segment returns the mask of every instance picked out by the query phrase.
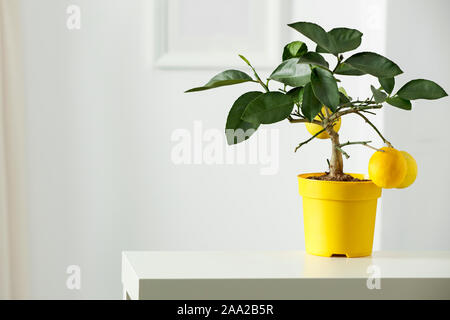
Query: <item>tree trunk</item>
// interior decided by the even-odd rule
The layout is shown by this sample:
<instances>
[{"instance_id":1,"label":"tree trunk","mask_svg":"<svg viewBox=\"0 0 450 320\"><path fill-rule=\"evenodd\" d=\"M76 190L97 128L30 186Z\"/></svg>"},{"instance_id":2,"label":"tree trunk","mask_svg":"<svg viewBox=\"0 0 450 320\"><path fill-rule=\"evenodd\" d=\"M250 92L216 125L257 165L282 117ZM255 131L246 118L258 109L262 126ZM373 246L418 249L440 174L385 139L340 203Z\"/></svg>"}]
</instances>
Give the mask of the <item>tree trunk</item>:
<instances>
[{"instance_id":1,"label":"tree trunk","mask_svg":"<svg viewBox=\"0 0 450 320\"><path fill-rule=\"evenodd\" d=\"M333 178L339 177L344 175L343 170L343 159L342 154L337 148L338 145L339 147L339 137L338 133L334 131L333 127L331 127L327 129L327 133L329 134L331 142L332 142L332 153L330 163L330 171L329 176Z\"/></svg>"}]
</instances>

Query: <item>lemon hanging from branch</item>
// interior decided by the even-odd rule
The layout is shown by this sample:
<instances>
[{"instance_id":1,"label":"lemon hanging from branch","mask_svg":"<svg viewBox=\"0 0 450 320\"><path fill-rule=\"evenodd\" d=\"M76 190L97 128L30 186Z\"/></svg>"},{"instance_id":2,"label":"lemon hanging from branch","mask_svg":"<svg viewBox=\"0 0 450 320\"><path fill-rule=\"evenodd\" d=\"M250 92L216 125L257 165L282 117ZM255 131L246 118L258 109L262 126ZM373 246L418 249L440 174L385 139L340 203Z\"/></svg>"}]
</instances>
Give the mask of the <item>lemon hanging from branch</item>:
<instances>
[{"instance_id":1,"label":"lemon hanging from branch","mask_svg":"<svg viewBox=\"0 0 450 320\"><path fill-rule=\"evenodd\" d=\"M401 152L391 147L384 147L372 155L369 161L368 170L369 176L373 183L382 188L397 188L404 181L407 171L407 162Z\"/></svg>"},{"instance_id":2,"label":"lemon hanging from branch","mask_svg":"<svg viewBox=\"0 0 450 320\"><path fill-rule=\"evenodd\" d=\"M305 123L306 128L311 135L313 136L323 129L323 127L317 124L311 123ZM338 118L335 122L333 126L334 132L338 132L341 126L341 118ZM329 138L329 134L325 131L322 132L316 136L316 138L323 139L327 139ZM323 117L327 117L327 111L325 106L323 106L321 112L323 116ZM316 120L321 121L321 119L319 115L318 115L313 119ZM328 108L327 108L330 115L332 113L330 109Z\"/></svg>"},{"instance_id":3,"label":"lemon hanging from branch","mask_svg":"<svg viewBox=\"0 0 450 320\"><path fill-rule=\"evenodd\" d=\"M402 189L408 187L413 184L417 176L417 170L418 172L417 164L415 160L408 152L404 151L400 151L404 157L406 161L407 165L407 169L405 177L401 183L397 188Z\"/></svg>"}]
</instances>

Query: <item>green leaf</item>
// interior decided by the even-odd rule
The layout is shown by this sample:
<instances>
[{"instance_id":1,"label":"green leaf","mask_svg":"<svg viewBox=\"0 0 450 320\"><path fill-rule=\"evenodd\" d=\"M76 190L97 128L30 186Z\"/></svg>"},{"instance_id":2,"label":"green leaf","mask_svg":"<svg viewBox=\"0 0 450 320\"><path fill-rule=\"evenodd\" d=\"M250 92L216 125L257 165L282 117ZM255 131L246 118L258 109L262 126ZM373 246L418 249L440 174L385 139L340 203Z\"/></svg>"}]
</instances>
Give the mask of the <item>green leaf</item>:
<instances>
[{"instance_id":1,"label":"green leaf","mask_svg":"<svg viewBox=\"0 0 450 320\"><path fill-rule=\"evenodd\" d=\"M328 68L329 66L328 62L318 53L314 52L306 52L298 61L298 63L303 64L307 64L323 66L323 67Z\"/></svg>"},{"instance_id":2,"label":"green leaf","mask_svg":"<svg viewBox=\"0 0 450 320\"><path fill-rule=\"evenodd\" d=\"M362 52L353 55L346 60L345 63L353 67L366 73L370 74L379 78L390 78L403 73L402 71L395 63L379 54L371 52Z\"/></svg>"},{"instance_id":3,"label":"green leaf","mask_svg":"<svg viewBox=\"0 0 450 320\"><path fill-rule=\"evenodd\" d=\"M410 101L397 96L393 96L395 97L390 97L386 99L386 102L391 105L401 109L407 110L411 110L412 106Z\"/></svg>"},{"instance_id":4,"label":"green leaf","mask_svg":"<svg viewBox=\"0 0 450 320\"><path fill-rule=\"evenodd\" d=\"M350 102L349 98L343 93L341 92L339 92L339 103L340 105L345 104Z\"/></svg>"},{"instance_id":5,"label":"green leaf","mask_svg":"<svg viewBox=\"0 0 450 320\"><path fill-rule=\"evenodd\" d=\"M292 58L285 61L278 66L270 76L270 79L275 80L290 86L295 87L303 86L310 81L310 77L311 71L309 65L303 64L298 64L298 58Z\"/></svg>"},{"instance_id":6,"label":"green leaf","mask_svg":"<svg viewBox=\"0 0 450 320\"><path fill-rule=\"evenodd\" d=\"M316 52L323 53L331 53L335 55L339 53L345 52L356 49L361 43L362 33L358 30L347 28L335 28L327 32L321 27L316 24L307 22L296 22L298 23L289 24L289 26L306 36L317 44Z\"/></svg>"},{"instance_id":7,"label":"green leaf","mask_svg":"<svg viewBox=\"0 0 450 320\"><path fill-rule=\"evenodd\" d=\"M294 104L293 100L288 96L280 92L268 92L261 95L254 100L249 103L241 118L246 121L251 123L258 124L269 124L277 122L285 119L289 116L292 111Z\"/></svg>"},{"instance_id":8,"label":"green leaf","mask_svg":"<svg viewBox=\"0 0 450 320\"><path fill-rule=\"evenodd\" d=\"M314 94L318 99L323 104L328 107L334 112L339 104L340 99L337 84L335 79L330 71L320 68L314 68L311 75L311 83Z\"/></svg>"},{"instance_id":9,"label":"green leaf","mask_svg":"<svg viewBox=\"0 0 450 320\"><path fill-rule=\"evenodd\" d=\"M240 54L237 55L249 66L251 66L251 65L248 59L244 56Z\"/></svg>"},{"instance_id":10,"label":"green leaf","mask_svg":"<svg viewBox=\"0 0 450 320\"><path fill-rule=\"evenodd\" d=\"M340 105L345 104L351 102L352 98L348 96L347 92L346 91L343 87L338 87L340 98Z\"/></svg>"},{"instance_id":11,"label":"green leaf","mask_svg":"<svg viewBox=\"0 0 450 320\"><path fill-rule=\"evenodd\" d=\"M305 87L297 87L288 91L286 94L291 97L291 98L294 102L295 103L301 103L303 98L304 88Z\"/></svg>"},{"instance_id":12,"label":"green leaf","mask_svg":"<svg viewBox=\"0 0 450 320\"><path fill-rule=\"evenodd\" d=\"M409 100L424 99L432 100L441 98L447 96L445 90L436 83L432 81L423 79L417 79L407 82L397 93L397 95L402 98Z\"/></svg>"},{"instance_id":13,"label":"green leaf","mask_svg":"<svg viewBox=\"0 0 450 320\"><path fill-rule=\"evenodd\" d=\"M378 78L380 84L385 91L389 94L391 94L395 85L395 78Z\"/></svg>"},{"instance_id":14,"label":"green leaf","mask_svg":"<svg viewBox=\"0 0 450 320\"><path fill-rule=\"evenodd\" d=\"M387 94L377 89L371 85L371 90L373 94L375 102L377 103L381 103L385 101L387 97Z\"/></svg>"},{"instance_id":15,"label":"green leaf","mask_svg":"<svg viewBox=\"0 0 450 320\"><path fill-rule=\"evenodd\" d=\"M253 91L252 92L248 92L240 96L234 103L228 115L225 130L227 141L229 145L236 144L246 140L259 128L259 124L250 123L243 120L241 118L245 110L249 103L261 95L263 92ZM242 132L239 132L239 129L242 129Z\"/></svg>"},{"instance_id":16,"label":"green leaf","mask_svg":"<svg viewBox=\"0 0 450 320\"><path fill-rule=\"evenodd\" d=\"M344 87L338 87L338 91L341 93L343 93L348 99L348 95Z\"/></svg>"},{"instance_id":17,"label":"green leaf","mask_svg":"<svg viewBox=\"0 0 450 320\"><path fill-rule=\"evenodd\" d=\"M303 100L302 105L302 112L305 117L311 122L317 114L321 111L322 107L322 103L318 100L314 94L311 84L312 83L308 83L304 88Z\"/></svg>"},{"instance_id":18,"label":"green leaf","mask_svg":"<svg viewBox=\"0 0 450 320\"><path fill-rule=\"evenodd\" d=\"M254 81L249 75L241 71L237 70L227 70L220 73L213 77L208 83L201 87L198 87L187 90L185 93L206 90L218 87L231 85L245 82Z\"/></svg>"},{"instance_id":19,"label":"green leaf","mask_svg":"<svg viewBox=\"0 0 450 320\"><path fill-rule=\"evenodd\" d=\"M307 52L308 48L307 48L306 44L300 41L293 41L285 46L283 51L282 60L284 61L289 59L292 58L300 57Z\"/></svg>"},{"instance_id":20,"label":"green leaf","mask_svg":"<svg viewBox=\"0 0 450 320\"><path fill-rule=\"evenodd\" d=\"M334 47L335 53L341 53L353 50L359 47L361 43L361 38L363 34L359 31L355 29L345 28L334 28L327 33L332 37L334 43Z\"/></svg>"},{"instance_id":21,"label":"green leaf","mask_svg":"<svg viewBox=\"0 0 450 320\"><path fill-rule=\"evenodd\" d=\"M366 74L366 73L351 66L345 63L341 63L337 68L334 73L336 74L345 75L351 75L358 76Z\"/></svg>"},{"instance_id":22,"label":"green leaf","mask_svg":"<svg viewBox=\"0 0 450 320\"><path fill-rule=\"evenodd\" d=\"M318 45L317 44L315 51L315 52L320 53L329 53L329 54L332 52L329 52L323 48Z\"/></svg>"},{"instance_id":23,"label":"green leaf","mask_svg":"<svg viewBox=\"0 0 450 320\"><path fill-rule=\"evenodd\" d=\"M296 22L288 25L310 39L321 47L329 52L333 53L337 53L335 50L334 45L329 35L323 28L316 24L308 22Z\"/></svg>"}]
</instances>

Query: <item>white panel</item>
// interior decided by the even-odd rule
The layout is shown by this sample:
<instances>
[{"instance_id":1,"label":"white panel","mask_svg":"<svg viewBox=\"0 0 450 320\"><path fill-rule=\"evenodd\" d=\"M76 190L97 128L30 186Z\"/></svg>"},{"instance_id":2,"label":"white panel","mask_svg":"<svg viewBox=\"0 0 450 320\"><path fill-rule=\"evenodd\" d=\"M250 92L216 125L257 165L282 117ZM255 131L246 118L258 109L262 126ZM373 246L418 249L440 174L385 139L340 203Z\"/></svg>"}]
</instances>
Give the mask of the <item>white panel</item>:
<instances>
[{"instance_id":1,"label":"white panel","mask_svg":"<svg viewBox=\"0 0 450 320\"><path fill-rule=\"evenodd\" d=\"M242 54L248 57L254 66L273 68L279 62L281 46L280 41L280 1L274 0L231 0L227 1L217 0L193 0L189 1L175 0L157 1L154 11L155 15L155 34L156 48L155 65L162 68L210 68L239 67L243 66L243 62L239 59L238 54Z\"/></svg>"}]
</instances>

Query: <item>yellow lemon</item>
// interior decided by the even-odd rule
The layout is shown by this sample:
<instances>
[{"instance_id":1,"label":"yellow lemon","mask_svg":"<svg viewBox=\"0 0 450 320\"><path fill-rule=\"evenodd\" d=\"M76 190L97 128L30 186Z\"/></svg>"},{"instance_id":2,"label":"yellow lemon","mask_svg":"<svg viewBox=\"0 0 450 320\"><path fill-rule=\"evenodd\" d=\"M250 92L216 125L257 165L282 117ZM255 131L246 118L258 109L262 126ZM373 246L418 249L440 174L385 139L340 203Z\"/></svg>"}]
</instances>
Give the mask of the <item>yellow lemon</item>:
<instances>
[{"instance_id":1,"label":"yellow lemon","mask_svg":"<svg viewBox=\"0 0 450 320\"><path fill-rule=\"evenodd\" d=\"M311 135L315 135L319 131L323 130L323 127L317 124L311 123L305 123L306 127L306 128ZM341 118L340 118L334 123L333 127L334 131L338 132L340 128L341 124ZM328 133L324 130L323 132L316 136L316 138L323 139L328 139L329 137ZM326 111L325 106L323 106L321 111L324 116L326 116ZM319 121L321 120L318 114L314 119ZM330 109L328 109L328 110L330 114L332 113Z\"/></svg>"},{"instance_id":2,"label":"yellow lemon","mask_svg":"<svg viewBox=\"0 0 450 320\"><path fill-rule=\"evenodd\" d=\"M373 183L382 188L394 188L399 186L405 178L407 170L407 162L401 152L393 148L387 147L382 147L381 151L377 151L370 157L368 169L369 176Z\"/></svg>"},{"instance_id":3,"label":"yellow lemon","mask_svg":"<svg viewBox=\"0 0 450 320\"><path fill-rule=\"evenodd\" d=\"M410 154L405 151L401 151L401 153L404 157L406 161L407 167L407 169L405 177L401 183L397 188L404 188L408 187L413 184L417 176L417 164L415 160Z\"/></svg>"}]
</instances>

